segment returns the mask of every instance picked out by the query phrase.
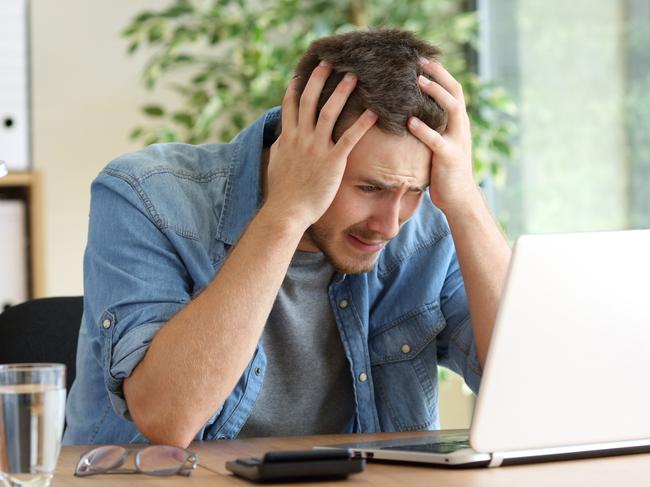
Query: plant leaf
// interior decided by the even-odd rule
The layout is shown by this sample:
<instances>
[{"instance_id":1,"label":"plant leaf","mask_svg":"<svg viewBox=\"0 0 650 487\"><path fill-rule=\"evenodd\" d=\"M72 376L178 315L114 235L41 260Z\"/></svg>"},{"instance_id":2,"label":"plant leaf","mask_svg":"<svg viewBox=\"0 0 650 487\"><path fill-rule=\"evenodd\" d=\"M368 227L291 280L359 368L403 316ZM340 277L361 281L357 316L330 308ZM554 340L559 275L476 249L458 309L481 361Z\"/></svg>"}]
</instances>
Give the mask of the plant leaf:
<instances>
[{"instance_id":1,"label":"plant leaf","mask_svg":"<svg viewBox=\"0 0 650 487\"><path fill-rule=\"evenodd\" d=\"M142 109L145 114L151 117L160 117L164 116L165 112L165 111L161 106L157 105L147 105L142 108Z\"/></svg>"}]
</instances>

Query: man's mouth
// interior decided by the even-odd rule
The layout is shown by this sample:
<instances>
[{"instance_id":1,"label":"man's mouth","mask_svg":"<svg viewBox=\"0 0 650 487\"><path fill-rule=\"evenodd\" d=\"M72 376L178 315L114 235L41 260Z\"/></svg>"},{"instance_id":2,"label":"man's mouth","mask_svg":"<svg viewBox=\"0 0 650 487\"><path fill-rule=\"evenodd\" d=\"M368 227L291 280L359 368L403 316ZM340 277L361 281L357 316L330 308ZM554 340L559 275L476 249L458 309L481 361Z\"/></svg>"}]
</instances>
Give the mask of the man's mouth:
<instances>
[{"instance_id":1,"label":"man's mouth","mask_svg":"<svg viewBox=\"0 0 650 487\"><path fill-rule=\"evenodd\" d=\"M370 253L374 253L380 251L384 247L387 242L386 240L378 241L370 241L359 238L350 234L346 234L346 238L353 247L363 252Z\"/></svg>"}]
</instances>

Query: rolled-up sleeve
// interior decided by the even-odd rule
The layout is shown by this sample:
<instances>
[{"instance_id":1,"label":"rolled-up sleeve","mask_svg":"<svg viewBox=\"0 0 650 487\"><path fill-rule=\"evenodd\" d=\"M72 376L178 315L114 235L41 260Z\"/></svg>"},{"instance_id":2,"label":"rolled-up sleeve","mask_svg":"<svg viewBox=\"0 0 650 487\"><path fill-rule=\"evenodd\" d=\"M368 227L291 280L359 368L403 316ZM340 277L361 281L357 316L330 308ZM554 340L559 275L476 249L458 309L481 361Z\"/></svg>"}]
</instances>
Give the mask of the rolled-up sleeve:
<instances>
[{"instance_id":1,"label":"rolled-up sleeve","mask_svg":"<svg viewBox=\"0 0 650 487\"><path fill-rule=\"evenodd\" d=\"M143 358L153 338L165 323L187 305L191 299L190 280L183 262L164 232L164 228L137 182L118 172L109 173L105 171L94 182L91 189L91 206L88 243L84 258L84 289L85 325L96 330L88 330L95 336L99 335L99 346L92 349L103 369L105 386L113 408L119 416L130 419L122 388L123 379L128 377Z\"/></svg>"},{"instance_id":2,"label":"rolled-up sleeve","mask_svg":"<svg viewBox=\"0 0 650 487\"><path fill-rule=\"evenodd\" d=\"M473 333L468 303L462 276L455 253L450 263L441 294L441 308L446 321L446 327L438 337L438 359L440 364L461 375L466 383L476 395L478 392L482 375L482 369L479 362L476 344Z\"/></svg>"},{"instance_id":3,"label":"rolled-up sleeve","mask_svg":"<svg viewBox=\"0 0 650 487\"><path fill-rule=\"evenodd\" d=\"M148 323L133 328L112 345L112 350L107 352L104 373L105 382L111 404L115 412L120 416L126 419L131 419L124 396L122 386L123 380L128 377L143 358L153 338L164 323ZM106 347L111 347L107 342ZM111 340L110 336L107 341Z\"/></svg>"}]
</instances>

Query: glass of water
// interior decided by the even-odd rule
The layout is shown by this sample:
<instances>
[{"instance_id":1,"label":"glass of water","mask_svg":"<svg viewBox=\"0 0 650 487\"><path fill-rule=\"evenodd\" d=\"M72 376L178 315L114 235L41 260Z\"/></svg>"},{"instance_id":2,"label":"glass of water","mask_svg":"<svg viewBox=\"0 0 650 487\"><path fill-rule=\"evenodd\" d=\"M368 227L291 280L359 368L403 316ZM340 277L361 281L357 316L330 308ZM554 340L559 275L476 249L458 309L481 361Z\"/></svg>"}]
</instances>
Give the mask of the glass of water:
<instances>
[{"instance_id":1,"label":"glass of water","mask_svg":"<svg viewBox=\"0 0 650 487\"><path fill-rule=\"evenodd\" d=\"M10 364L0 366L0 480L5 486L46 487L50 484L57 462L64 425L66 392L65 383L65 366L61 364Z\"/></svg>"}]
</instances>

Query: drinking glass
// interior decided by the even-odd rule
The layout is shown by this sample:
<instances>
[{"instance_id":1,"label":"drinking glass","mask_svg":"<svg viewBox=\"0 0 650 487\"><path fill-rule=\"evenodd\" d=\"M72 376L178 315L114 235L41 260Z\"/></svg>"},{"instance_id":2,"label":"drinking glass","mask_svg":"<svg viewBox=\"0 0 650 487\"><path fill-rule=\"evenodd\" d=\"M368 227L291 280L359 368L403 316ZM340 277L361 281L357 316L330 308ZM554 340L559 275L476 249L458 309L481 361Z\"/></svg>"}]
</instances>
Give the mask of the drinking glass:
<instances>
[{"instance_id":1,"label":"drinking glass","mask_svg":"<svg viewBox=\"0 0 650 487\"><path fill-rule=\"evenodd\" d=\"M0 366L0 479L6 487L49 487L58 458L64 423L66 393L65 382L65 366L61 364L9 364Z\"/></svg>"}]
</instances>

